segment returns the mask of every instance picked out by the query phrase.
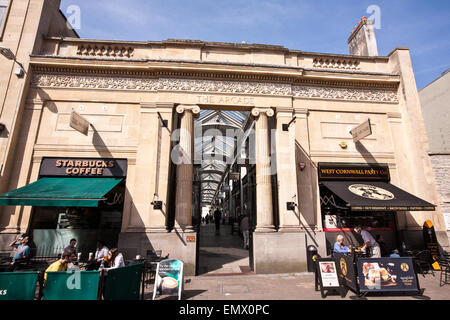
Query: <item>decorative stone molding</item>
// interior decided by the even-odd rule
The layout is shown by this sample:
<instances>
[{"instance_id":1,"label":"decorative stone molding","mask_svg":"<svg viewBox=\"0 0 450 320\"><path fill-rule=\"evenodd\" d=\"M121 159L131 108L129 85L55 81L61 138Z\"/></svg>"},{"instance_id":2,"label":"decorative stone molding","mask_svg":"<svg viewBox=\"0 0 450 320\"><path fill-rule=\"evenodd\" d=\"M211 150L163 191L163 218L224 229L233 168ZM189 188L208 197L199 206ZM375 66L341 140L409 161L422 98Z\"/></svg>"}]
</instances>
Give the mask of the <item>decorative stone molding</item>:
<instances>
[{"instance_id":1,"label":"decorative stone molding","mask_svg":"<svg viewBox=\"0 0 450 320\"><path fill-rule=\"evenodd\" d=\"M378 89L365 89L343 88L325 87L303 86L293 86L293 97L320 99L345 100L362 101L383 102L390 103L398 103L398 97L396 92Z\"/></svg>"},{"instance_id":2,"label":"decorative stone molding","mask_svg":"<svg viewBox=\"0 0 450 320\"><path fill-rule=\"evenodd\" d=\"M89 56L112 57L128 57L128 58L132 57L134 52L134 48L130 47L123 46L101 45L97 45L83 44L78 46L77 55L84 56Z\"/></svg>"},{"instance_id":3,"label":"decorative stone molding","mask_svg":"<svg viewBox=\"0 0 450 320\"><path fill-rule=\"evenodd\" d=\"M313 67L324 69L333 69L354 70L358 70L360 69L359 65L359 61L355 59L347 59L321 58L314 58L313 63Z\"/></svg>"},{"instance_id":4,"label":"decorative stone molding","mask_svg":"<svg viewBox=\"0 0 450 320\"><path fill-rule=\"evenodd\" d=\"M335 87L330 85L331 83L324 82L324 86L296 85L284 83L271 83L240 81L164 78L151 78L112 76L78 75L56 74L38 74L33 75L31 84L33 87L52 88L76 88L118 90L155 91L176 91L202 93L229 93L253 95L261 95L292 96L302 98L363 101L393 103L398 103L397 89L391 87L387 88L363 88Z\"/></svg>"}]
</instances>

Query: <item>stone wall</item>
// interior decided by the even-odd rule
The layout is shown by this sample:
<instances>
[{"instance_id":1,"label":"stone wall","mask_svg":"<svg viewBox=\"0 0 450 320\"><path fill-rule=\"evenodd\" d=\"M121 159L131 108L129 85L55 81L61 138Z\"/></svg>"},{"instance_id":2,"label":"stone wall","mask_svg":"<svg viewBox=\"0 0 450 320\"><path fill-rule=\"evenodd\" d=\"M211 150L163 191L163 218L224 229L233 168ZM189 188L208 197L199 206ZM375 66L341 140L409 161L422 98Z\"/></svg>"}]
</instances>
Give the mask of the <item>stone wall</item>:
<instances>
[{"instance_id":1,"label":"stone wall","mask_svg":"<svg viewBox=\"0 0 450 320\"><path fill-rule=\"evenodd\" d=\"M446 218L447 229L447 233L450 239L449 223L450 225L450 154L441 154L439 155L430 155L430 157L436 182L437 189L440 199L440 203L445 220Z\"/></svg>"}]
</instances>

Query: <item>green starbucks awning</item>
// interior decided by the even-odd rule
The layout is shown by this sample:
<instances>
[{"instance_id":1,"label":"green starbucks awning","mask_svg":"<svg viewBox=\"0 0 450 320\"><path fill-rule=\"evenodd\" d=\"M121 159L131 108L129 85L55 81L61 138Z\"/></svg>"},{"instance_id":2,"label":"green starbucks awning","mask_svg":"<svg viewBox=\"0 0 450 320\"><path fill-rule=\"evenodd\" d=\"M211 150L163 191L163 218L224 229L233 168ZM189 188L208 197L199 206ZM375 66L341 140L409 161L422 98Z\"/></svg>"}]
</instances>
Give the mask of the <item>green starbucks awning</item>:
<instances>
[{"instance_id":1,"label":"green starbucks awning","mask_svg":"<svg viewBox=\"0 0 450 320\"><path fill-rule=\"evenodd\" d=\"M63 177L45 177L23 187L4 194L0 195L0 205L5 206L46 206L69 207L97 207L100 201L105 200L104 196L119 183L124 179L122 178L95 178Z\"/></svg>"}]
</instances>

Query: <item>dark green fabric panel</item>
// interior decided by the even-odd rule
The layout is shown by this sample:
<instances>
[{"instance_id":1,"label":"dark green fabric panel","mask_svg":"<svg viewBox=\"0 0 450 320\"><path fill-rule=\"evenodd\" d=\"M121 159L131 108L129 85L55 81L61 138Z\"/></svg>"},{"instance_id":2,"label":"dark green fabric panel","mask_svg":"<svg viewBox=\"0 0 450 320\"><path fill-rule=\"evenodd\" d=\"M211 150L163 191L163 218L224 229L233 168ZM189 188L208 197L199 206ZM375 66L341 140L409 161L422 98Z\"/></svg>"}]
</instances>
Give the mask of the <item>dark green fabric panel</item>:
<instances>
[{"instance_id":1,"label":"dark green fabric panel","mask_svg":"<svg viewBox=\"0 0 450 320\"><path fill-rule=\"evenodd\" d=\"M142 263L109 270L108 275L106 279L104 300L139 300L143 267L143 263Z\"/></svg>"},{"instance_id":2,"label":"dark green fabric panel","mask_svg":"<svg viewBox=\"0 0 450 320\"><path fill-rule=\"evenodd\" d=\"M47 272L47 280L45 284L43 299L46 300L97 300L100 275L100 271L61 271L59 272Z\"/></svg>"},{"instance_id":3,"label":"dark green fabric panel","mask_svg":"<svg viewBox=\"0 0 450 320\"><path fill-rule=\"evenodd\" d=\"M120 178L100 178L56 177L44 177L31 184L4 194L0 196L0 205L21 206L59 206L63 207L67 206L80 207L98 207L98 201L119 183L124 179Z\"/></svg>"},{"instance_id":4,"label":"dark green fabric panel","mask_svg":"<svg viewBox=\"0 0 450 320\"><path fill-rule=\"evenodd\" d=\"M36 286L38 279L39 272L35 271L36 272L4 272L0 273L0 289L4 293L0 295L0 300L34 300L36 290Z\"/></svg>"}]
</instances>

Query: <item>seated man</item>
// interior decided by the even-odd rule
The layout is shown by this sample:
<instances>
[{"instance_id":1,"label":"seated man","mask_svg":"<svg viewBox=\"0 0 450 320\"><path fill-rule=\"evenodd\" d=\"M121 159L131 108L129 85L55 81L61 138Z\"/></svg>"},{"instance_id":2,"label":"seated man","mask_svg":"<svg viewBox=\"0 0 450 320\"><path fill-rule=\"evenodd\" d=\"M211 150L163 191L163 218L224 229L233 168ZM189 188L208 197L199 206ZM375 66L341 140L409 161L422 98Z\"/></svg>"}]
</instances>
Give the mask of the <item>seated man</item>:
<instances>
[{"instance_id":1,"label":"seated man","mask_svg":"<svg viewBox=\"0 0 450 320\"><path fill-rule=\"evenodd\" d=\"M75 254L70 250L65 250L62 255L60 259L51 264L46 270L44 276L44 286L47 278L47 272L66 271L67 269L68 264L74 260L75 258Z\"/></svg>"},{"instance_id":2,"label":"seated man","mask_svg":"<svg viewBox=\"0 0 450 320\"><path fill-rule=\"evenodd\" d=\"M14 269L17 263L24 260L28 259L30 256L30 252L31 250L28 244L30 239L28 235L24 235L22 236L18 236L14 241L10 243L10 246L16 248L16 251L13 257L11 264L11 269ZM20 242L20 244L17 243Z\"/></svg>"},{"instance_id":3,"label":"seated man","mask_svg":"<svg viewBox=\"0 0 450 320\"><path fill-rule=\"evenodd\" d=\"M390 255L391 258L400 258L399 251L396 249L394 249L392 253Z\"/></svg>"},{"instance_id":4,"label":"seated man","mask_svg":"<svg viewBox=\"0 0 450 320\"><path fill-rule=\"evenodd\" d=\"M334 246L333 251L337 253L350 253L351 251L351 249L346 246L343 245L344 237L345 236L339 235L338 234L335 245Z\"/></svg>"}]
</instances>

